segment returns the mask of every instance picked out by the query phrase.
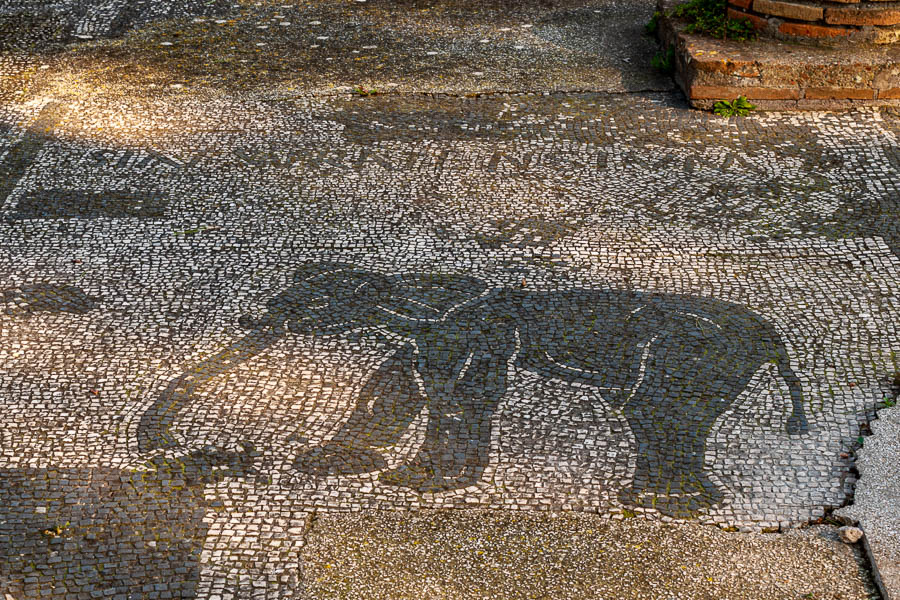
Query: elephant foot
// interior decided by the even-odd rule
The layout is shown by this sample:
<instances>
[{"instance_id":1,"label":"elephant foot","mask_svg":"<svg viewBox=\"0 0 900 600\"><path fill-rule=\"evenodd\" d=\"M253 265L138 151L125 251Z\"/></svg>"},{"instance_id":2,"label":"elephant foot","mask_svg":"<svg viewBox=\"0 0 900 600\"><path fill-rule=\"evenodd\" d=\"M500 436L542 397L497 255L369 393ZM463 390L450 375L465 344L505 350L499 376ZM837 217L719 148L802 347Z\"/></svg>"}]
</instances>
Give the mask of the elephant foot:
<instances>
[{"instance_id":1,"label":"elephant foot","mask_svg":"<svg viewBox=\"0 0 900 600\"><path fill-rule=\"evenodd\" d=\"M387 465L383 457L377 452L371 449L333 444L325 444L325 445L313 448L300 454L295 460L293 468L309 475L320 477L332 475L351 475L371 472L384 469Z\"/></svg>"},{"instance_id":2,"label":"elephant foot","mask_svg":"<svg viewBox=\"0 0 900 600\"><path fill-rule=\"evenodd\" d=\"M680 488L667 482L660 486L653 486L631 487L623 489L619 494L619 500L624 506L651 509L655 510L667 516L680 519L692 519L721 502L723 498L722 492L704 477L700 480L695 480Z\"/></svg>"},{"instance_id":3,"label":"elephant foot","mask_svg":"<svg viewBox=\"0 0 900 600\"><path fill-rule=\"evenodd\" d=\"M799 435L807 433L809 429L808 423L805 415L795 413L790 416L787 421L786 426L787 433L793 435Z\"/></svg>"},{"instance_id":4,"label":"elephant foot","mask_svg":"<svg viewBox=\"0 0 900 600\"><path fill-rule=\"evenodd\" d=\"M410 488L421 493L437 493L467 487L477 483L479 478L471 467L462 467L444 469L440 465L434 466L430 463L415 460L397 468L381 473L378 480L387 485Z\"/></svg>"}]
</instances>

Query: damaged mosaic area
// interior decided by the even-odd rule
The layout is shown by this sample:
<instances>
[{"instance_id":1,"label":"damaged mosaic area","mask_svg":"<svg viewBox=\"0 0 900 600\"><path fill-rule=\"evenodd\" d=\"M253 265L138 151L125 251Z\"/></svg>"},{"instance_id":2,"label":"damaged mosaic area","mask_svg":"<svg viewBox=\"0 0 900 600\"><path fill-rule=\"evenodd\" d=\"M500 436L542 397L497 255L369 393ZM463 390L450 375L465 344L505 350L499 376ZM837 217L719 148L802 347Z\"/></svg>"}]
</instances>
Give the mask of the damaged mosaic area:
<instances>
[{"instance_id":1,"label":"damaged mosaic area","mask_svg":"<svg viewBox=\"0 0 900 600\"><path fill-rule=\"evenodd\" d=\"M34 596L50 586L150 597L301 597L301 536L318 511L433 508L588 511L614 518L693 520L741 529L776 530L804 524L845 501L855 481L846 453L897 371L900 255L897 225L900 161L897 121L888 113L770 115L732 121L684 111L670 95L508 95L477 98L390 96L256 101L194 98L172 94L137 113L124 99L36 100L0 108L0 403L5 415L0 436L0 525L0 591ZM110 565L111 539L140 565L140 576Z\"/></svg>"}]
</instances>

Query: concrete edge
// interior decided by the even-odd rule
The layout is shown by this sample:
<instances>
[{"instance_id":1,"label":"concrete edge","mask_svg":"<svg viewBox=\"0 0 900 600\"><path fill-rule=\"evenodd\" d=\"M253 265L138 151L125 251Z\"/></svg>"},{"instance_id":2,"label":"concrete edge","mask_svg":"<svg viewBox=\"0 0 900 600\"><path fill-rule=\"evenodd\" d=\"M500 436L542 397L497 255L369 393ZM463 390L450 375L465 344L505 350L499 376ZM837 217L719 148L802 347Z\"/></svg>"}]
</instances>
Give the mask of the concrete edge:
<instances>
[{"instance_id":1,"label":"concrete edge","mask_svg":"<svg viewBox=\"0 0 900 600\"><path fill-rule=\"evenodd\" d=\"M898 600L897 594L892 595L885 582L874 553L870 544L868 535L863 535L863 547L870 565L873 579L883 600Z\"/></svg>"}]
</instances>

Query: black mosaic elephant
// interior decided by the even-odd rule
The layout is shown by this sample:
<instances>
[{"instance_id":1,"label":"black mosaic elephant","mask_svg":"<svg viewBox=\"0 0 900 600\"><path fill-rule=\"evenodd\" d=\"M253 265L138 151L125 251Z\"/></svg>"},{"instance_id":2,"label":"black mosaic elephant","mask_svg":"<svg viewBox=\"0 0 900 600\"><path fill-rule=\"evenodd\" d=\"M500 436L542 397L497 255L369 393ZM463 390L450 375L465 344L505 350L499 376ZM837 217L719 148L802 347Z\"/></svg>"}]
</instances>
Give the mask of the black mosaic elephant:
<instances>
[{"instance_id":1,"label":"black mosaic elephant","mask_svg":"<svg viewBox=\"0 0 900 600\"><path fill-rule=\"evenodd\" d=\"M404 274L387 276L336 263L314 263L297 270L293 285L270 300L263 316L239 319L250 333L230 347L175 379L144 415L139 426L139 448L144 453L176 444L167 431L200 383L257 354L285 334L336 335L354 331L381 335L396 347L365 383L352 414L326 444L308 450L296 459L295 468L310 475L345 474L379 471L382 482L431 493L477 484L489 462L492 417L507 389L513 365L545 376L594 386L607 402L624 413L637 442L637 465L633 481L619 496L627 506L651 507L673 516L688 517L719 502L723 496L704 471L705 442L715 421L735 400L760 368L769 363L789 389L792 410L786 427L791 434L807 431L800 381L789 366L786 349L775 329L761 317L738 305L716 299L629 291L573 289L542 291L491 287L479 279L457 275ZM427 431L416 456L398 468L388 470L381 450L396 445L421 411L428 410Z\"/></svg>"}]
</instances>

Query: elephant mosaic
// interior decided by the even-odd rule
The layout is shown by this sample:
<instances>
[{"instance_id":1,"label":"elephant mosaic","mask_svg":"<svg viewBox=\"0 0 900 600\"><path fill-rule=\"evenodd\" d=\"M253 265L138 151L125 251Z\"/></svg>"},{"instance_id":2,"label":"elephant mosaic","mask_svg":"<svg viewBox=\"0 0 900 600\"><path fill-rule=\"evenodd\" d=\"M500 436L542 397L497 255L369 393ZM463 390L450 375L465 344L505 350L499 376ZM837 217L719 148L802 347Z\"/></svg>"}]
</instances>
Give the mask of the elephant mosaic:
<instances>
[{"instance_id":1,"label":"elephant mosaic","mask_svg":"<svg viewBox=\"0 0 900 600\"><path fill-rule=\"evenodd\" d=\"M139 427L139 449L143 454L177 445L169 431L179 413L189 409L192 392L203 382L262 352L281 337L290 335L339 336L352 331L383 336L394 349L364 382L353 411L327 443L307 449L296 458L294 468L313 477L378 472L381 482L426 493L458 489L479 483L489 462L493 417L507 391L514 368L594 387L608 405L622 413L635 437L637 457L633 481L619 493L623 505L653 508L671 516L689 517L722 501L723 493L710 479L705 466L706 441L716 420L731 407L757 371L768 365L789 391L791 410L786 424L789 434L807 431L802 389L779 333L765 319L740 305L711 298L606 289L536 289L494 287L474 276L434 274L379 274L345 264L320 262L303 266L295 273L292 285L272 298L259 316L243 316L238 322L249 331L244 338L176 378L143 415ZM388 468L384 451L397 444L421 412L427 411L427 431L416 455L398 467Z\"/></svg>"}]
</instances>

